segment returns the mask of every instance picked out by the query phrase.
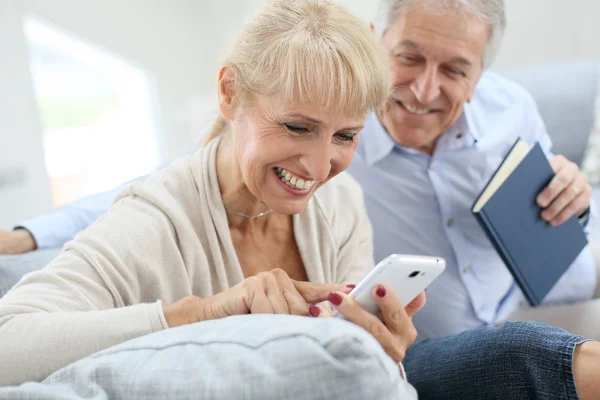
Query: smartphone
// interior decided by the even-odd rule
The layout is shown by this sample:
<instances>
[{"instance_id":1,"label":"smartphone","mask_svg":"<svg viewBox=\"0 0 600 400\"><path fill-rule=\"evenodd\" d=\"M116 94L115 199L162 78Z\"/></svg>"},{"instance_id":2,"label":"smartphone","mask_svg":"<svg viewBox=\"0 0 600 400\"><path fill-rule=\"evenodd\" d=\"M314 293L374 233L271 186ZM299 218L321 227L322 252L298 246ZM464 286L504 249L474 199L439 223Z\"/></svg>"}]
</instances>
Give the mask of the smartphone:
<instances>
[{"instance_id":1,"label":"smartphone","mask_svg":"<svg viewBox=\"0 0 600 400\"><path fill-rule=\"evenodd\" d=\"M385 284L392 288L403 306L407 305L419 295L424 290L444 271L446 264L445 260L440 257L436 257L393 254L378 263L376 267L364 278L359 282L349 295L354 297L365 309L375 315L379 315L379 308L373 299L371 294L374 287L380 284Z\"/></svg>"}]
</instances>

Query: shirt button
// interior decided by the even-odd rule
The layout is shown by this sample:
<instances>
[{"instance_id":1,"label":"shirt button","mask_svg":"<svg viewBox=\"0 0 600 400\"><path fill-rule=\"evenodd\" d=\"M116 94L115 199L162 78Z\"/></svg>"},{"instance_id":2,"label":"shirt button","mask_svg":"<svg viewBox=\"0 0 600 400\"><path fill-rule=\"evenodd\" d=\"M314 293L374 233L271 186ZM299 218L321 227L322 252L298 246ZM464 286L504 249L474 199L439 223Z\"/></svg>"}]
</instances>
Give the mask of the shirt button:
<instances>
[{"instance_id":1,"label":"shirt button","mask_svg":"<svg viewBox=\"0 0 600 400\"><path fill-rule=\"evenodd\" d=\"M460 139L464 136L462 135L464 134L461 133L457 134L456 138L459 139Z\"/></svg>"},{"instance_id":2,"label":"shirt button","mask_svg":"<svg viewBox=\"0 0 600 400\"><path fill-rule=\"evenodd\" d=\"M435 163L431 163L429 167L429 168L431 171L435 171L436 167Z\"/></svg>"},{"instance_id":3,"label":"shirt button","mask_svg":"<svg viewBox=\"0 0 600 400\"><path fill-rule=\"evenodd\" d=\"M454 219L451 218L447 220L447 227L453 227L455 222L454 223Z\"/></svg>"},{"instance_id":4,"label":"shirt button","mask_svg":"<svg viewBox=\"0 0 600 400\"><path fill-rule=\"evenodd\" d=\"M468 267L464 267L463 269L463 273L466 274L470 272L470 268Z\"/></svg>"}]
</instances>

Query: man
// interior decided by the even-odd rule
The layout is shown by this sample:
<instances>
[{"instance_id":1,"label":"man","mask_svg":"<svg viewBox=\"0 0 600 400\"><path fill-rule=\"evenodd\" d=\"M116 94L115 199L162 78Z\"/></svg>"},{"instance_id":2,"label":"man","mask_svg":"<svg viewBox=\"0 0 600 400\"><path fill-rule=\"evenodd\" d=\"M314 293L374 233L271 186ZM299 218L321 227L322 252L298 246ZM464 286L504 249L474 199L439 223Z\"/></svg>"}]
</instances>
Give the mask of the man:
<instances>
[{"instance_id":1,"label":"man","mask_svg":"<svg viewBox=\"0 0 600 400\"><path fill-rule=\"evenodd\" d=\"M424 340L409 349L405 363L410 379L418 389L420 398L521 398L530 394L554 394L562 398L587 398L600 389L593 375L593 365L600 362L599 346L559 330L534 324L518 324L497 328L470 329L494 324L516 308L522 298L510 276L470 213L470 206L516 138L520 136L529 141L539 140L548 152L550 143L534 104L524 91L492 74L481 74L495 54L494 46L499 43L504 25L504 5L502 0L443 1L435 0L388 0L381 3L380 18L374 26L390 56L390 68L396 84L390 102L380 114L371 116L361 136L361 142L351 172L363 185L368 209L374 225L376 255L379 260L390 253L405 252L445 256L449 264L446 272L428 290L429 304L414 321ZM589 186L574 165L560 157L551 159L558 176L538 199L547 210L543 216L554 223L561 223L574 213L586 217L590 199ZM595 283L595 273L588 254L581 257L560 285L569 288L552 294L557 300L577 300L591 297ZM482 364L483 353L495 355L491 363ZM587 283L577 278L590 276L594 282ZM34 229L25 224L41 246Z\"/></svg>"},{"instance_id":2,"label":"man","mask_svg":"<svg viewBox=\"0 0 600 400\"><path fill-rule=\"evenodd\" d=\"M575 214L584 224L589 217L591 187L576 165L550 153L551 142L535 104L529 94L515 84L490 72L483 72L491 63L499 48L505 24L503 1L461 1L385 0L380 3L379 15L374 28L389 56L394 88L387 106L367 120L350 172L363 188L373 229L376 262L393 253L421 254L444 257L448 264L445 273L428 288L428 305L414 319L421 338L437 338L501 322L527 303L506 267L470 211L472 205L518 137L532 143L539 141L557 175L538 198L539 205L545 209L540 216L553 225L559 225ZM546 298L545 303L571 303L592 299L596 286L596 270L590 250L586 248Z\"/></svg>"},{"instance_id":3,"label":"man","mask_svg":"<svg viewBox=\"0 0 600 400\"><path fill-rule=\"evenodd\" d=\"M508 324L500 329L491 327L506 318L525 301L507 269L471 213L471 206L519 136L531 143L539 141L557 175L536 200L544 210L540 216L554 226L575 215L585 224L590 216L591 188L575 164L550 153L551 143L534 102L526 92L515 84L485 70L498 52L505 24L504 2L500 0L382 0L374 27L389 58L394 87L388 105L367 120L350 172L364 189L367 208L374 228L375 254L377 261L392 253L425 254L447 258L447 270L427 289L428 305L413 319L422 340L408 350L404 365L421 398L519 398L543 393L561 398L577 398L576 385L582 399L593 395L586 377L581 375L581 352L593 349L588 366L599 365L598 343L577 344L578 339L560 331L549 332L538 325L531 327ZM590 251L586 248L548 296L546 302L572 302L591 299L596 286L596 272ZM529 370L519 368L534 359L542 363L532 368L540 379L521 379ZM504 361L517 353L523 356L522 362L507 368ZM497 357L497 366L490 358L499 348L506 355ZM554 368L566 359L570 367L564 370ZM531 392L513 391L527 386ZM553 379L557 386L544 386Z\"/></svg>"}]
</instances>

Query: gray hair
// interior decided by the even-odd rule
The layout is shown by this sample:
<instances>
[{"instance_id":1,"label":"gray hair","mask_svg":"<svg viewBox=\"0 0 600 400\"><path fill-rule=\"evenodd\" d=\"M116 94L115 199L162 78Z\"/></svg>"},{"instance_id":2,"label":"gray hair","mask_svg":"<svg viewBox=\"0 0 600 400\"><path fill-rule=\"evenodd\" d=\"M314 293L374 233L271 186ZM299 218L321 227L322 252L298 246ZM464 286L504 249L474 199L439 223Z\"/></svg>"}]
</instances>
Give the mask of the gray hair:
<instances>
[{"instance_id":1,"label":"gray hair","mask_svg":"<svg viewBox=\"0 0 600 400\"><path fill-rule=\"evenodd\" d=\"M483 22L489 24L489 38L483 56L483 68L488 68L494 61L499 51L506 25L505 7L504 0L380 0L375 20L376 27L380 40L399 15L406 11L409 7L418 2L423 6L431 5L436 7L431 7L432 12L439 13L453 8L462 12L471 14Z\"/></svg>"}]
</instances>

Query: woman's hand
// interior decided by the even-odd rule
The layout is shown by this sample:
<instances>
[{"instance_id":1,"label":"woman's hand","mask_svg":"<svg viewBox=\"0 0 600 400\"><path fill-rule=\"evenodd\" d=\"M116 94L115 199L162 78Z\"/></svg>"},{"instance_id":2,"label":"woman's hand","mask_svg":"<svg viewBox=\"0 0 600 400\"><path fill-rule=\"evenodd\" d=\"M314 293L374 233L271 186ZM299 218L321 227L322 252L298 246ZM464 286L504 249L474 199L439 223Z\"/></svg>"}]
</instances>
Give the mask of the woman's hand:
<instances>
[{"instance_id":1,"label":"woman's hand","mask_svg":"<svg viewBox=\"0 0 600 400\"><path fill-rule=\"evenodd\" d=\"M413 344L417 337L417 331L412 322L412 316L426 304L425 291L416 297L408 306L403 307L393 290L385 285L378 285L373 290L371 295L381 310L382 320L367 311L352 297L343 292L333 292L327 297L330 302L347 320L360 326L371 333L379 342L387 353L394 361L399 362L404 359L407 349ZM328 311L322 306L312 306L311 315L328 316Z\"/></svg>"},{"instance_id":2,"label":"woman's hand","mask_svg":"<svg viewBox=\"0 0 600 400\"><path fill-rule=\"evenodd\" d=\"M167 324L171 327L230 316L252 313L309 315L309 305L327 300L329 293L349 293L352 289L343 285L293 281L283 269L275 269L270 271L262 272L255 276L248 278L231 288L209 298L201 298L194 296L187 297L177 302L163 307Z\"/></svg>"}]
</instances>

